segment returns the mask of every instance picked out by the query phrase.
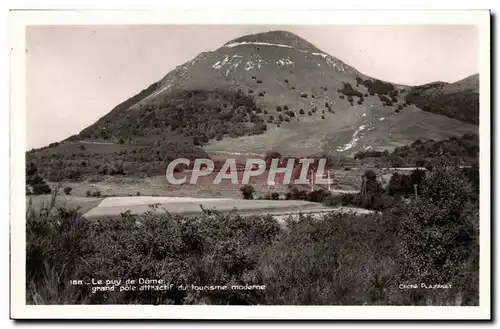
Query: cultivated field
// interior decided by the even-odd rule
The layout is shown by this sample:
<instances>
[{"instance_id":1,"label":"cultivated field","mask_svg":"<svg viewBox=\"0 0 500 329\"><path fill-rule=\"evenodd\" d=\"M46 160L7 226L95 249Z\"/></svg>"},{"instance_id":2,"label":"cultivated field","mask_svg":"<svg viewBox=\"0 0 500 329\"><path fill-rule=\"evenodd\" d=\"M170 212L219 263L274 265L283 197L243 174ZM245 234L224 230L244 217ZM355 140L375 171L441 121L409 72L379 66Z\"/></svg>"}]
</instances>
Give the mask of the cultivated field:
<instances>
[{"instance_id":1,"label":"cultivated field","mask_svg":"<svg viewBox=\"0 0 500 329\"><path fill-rule=\"evenodd\" d=\"M60 192L55 201L54 208L61 207L71 209L79 208L81 213L85 213L99 204L104 198L91 197L87 197L71 195L64 195ZM37 211L44 207L48 209L52 199L52 195L35 195L31 196L26 196L26 202L27 206L30 206Z\"/></svg>"},{"instance_id":2,"label":"cultivated field","mask_svg":"<svg viewBox=\"0 0 500 329\"><path fill-rule=\"evenodd\" d=\"M140 214L156 209L174 214L194 215L203 213L203 209L224 212L234 211L241 215L269 214L280 217L291 215L319 213L334 211L341 212L372 213L364 209L348 208L334 208L326 207L320 204L306 201L290 200L255 200L225 199L178 197L146 197L113 197L105 198L101 203L84 214L86 218L109 216L116 216L128 211L132 214Z\"/></svg>"}]
</instances>

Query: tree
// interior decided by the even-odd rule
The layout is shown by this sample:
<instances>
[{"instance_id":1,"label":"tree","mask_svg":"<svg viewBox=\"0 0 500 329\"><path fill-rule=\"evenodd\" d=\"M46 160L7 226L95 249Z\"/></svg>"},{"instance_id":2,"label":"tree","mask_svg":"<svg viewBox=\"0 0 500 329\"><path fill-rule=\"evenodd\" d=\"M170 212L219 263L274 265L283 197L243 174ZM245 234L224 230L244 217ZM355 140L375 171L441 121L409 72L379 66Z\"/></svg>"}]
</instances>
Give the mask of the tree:
<instances>
[{"instance_id":1,"label":"tree","mask_svg":"<svg viewBox=\"0 0 500 329\"><path fill-rule=\"evenodd\" d=\"M412 170L411 178L412 184L415 185L421 185L422 182L425 177L425 171L417 169L413 171Z\"/></svg>"},{"instance_id":2,"label":"tree","mask_svg":"<svg viewBox=\"0 0 500 329\"><path fill-rule=\"evenodd\" d=\"M240 188L241 193L242 191L243 199L253 200L252 199L254 198L253 195L255 192L255 188L252 186L248 184L247 184Z\"/></svg>"},{"instance_id":3,"label":"tree","mask_svg":"<svg viewBox=\"0 0 500 329\"><path fill-rule=\"evenodd\" d=\"M392 175L389 182L388 190L388 194L392 196L395 196L401 193L402 188L401 187L401 175L397 172L393 174Z\"/></svg>"},{"instance_id":4,"label":"tree","mask_svg":"<svg viewBox=\"0 0 500 329\"><path fill-rule=\"evenodd\" d=\"M72 188L68 186L63 189L63 190L65 194L66 195L70 195L70 194L72 190Z\"/></svg>"},{"instance_id":5,"label":"tree","mask_svg":"<svg viewBox=\"0 0 500 329\"><path fill-rule=\"evenodd\" d=\"M390 165L395 168L397 168L404 167L405 163L403 158L400 156L395 155L391 155L389 158Z\"/></svg>"},{"instance_id":6,"label":"tree","mask_svg":"<svg viewBox=\"0 0 500 329\"><path fill-rule=\"evenodd\" d=\"M452 283L458 286L470 283L470 274L478 269L478 237L479 219L478 206L471 197L471 185L458 168L447 165L440 165L424 178L420 189L419 198L402 208L400 220L399 240L397 261L401 280L406 283L417 279L421 282Z\"/></svg>"},{"instance_id":7,"label":"tree","mask_svg":"<svg viewBox=\"0 0 500 329\"><path fill-rule=\"evenodd\" d=\"M382 187L380 183L377 179L376 173L371 170L367 170L363 176L363 179L361 189L361 194L358 196L362 199L360 201L360 206L367 209L373 209L380 210L383 208L383 204L381 204L380 199L383 191Z\"/></svg>"}]
</instances>

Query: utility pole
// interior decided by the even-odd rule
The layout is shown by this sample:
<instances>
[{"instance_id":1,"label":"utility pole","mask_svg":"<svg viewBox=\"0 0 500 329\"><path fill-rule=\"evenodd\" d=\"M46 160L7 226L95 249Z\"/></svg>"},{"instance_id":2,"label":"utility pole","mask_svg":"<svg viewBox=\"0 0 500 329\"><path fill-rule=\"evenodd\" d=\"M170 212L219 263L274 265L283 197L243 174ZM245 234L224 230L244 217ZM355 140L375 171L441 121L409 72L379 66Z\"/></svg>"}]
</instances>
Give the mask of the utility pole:
<instances>
[{"instance_id":1,"label":"utility pole","mask_svg":"<svg viewBox=\"0 0 500 329\"><path fill-rule=\"evenodd\" d=\"M311 192L314 191L314 174L312 168L310 171L310 178Z\"/></svg>"},{"instance_id":2,"label":"utility pole","mask_svg":"<svg viewBox=\"0 0 500 329\"><path fill-rule=\"evenodd\" d=\"M361 190L362 195L365 195L366 193L366 185L365 176L363 173L362 178L362 192Z\"/></svg>"},{"instance_id":3,"label":"utility pole","mask_svg":"<svg viewBox=\"0 0 500 329\"><path fill-rule=\"evenodd\" d=\"M329 193L331 191L331 187L330 174L330 169L328 169L327 173L328 177L327 175L328 181L328 189Z\"/></svg>"}]
</instances>

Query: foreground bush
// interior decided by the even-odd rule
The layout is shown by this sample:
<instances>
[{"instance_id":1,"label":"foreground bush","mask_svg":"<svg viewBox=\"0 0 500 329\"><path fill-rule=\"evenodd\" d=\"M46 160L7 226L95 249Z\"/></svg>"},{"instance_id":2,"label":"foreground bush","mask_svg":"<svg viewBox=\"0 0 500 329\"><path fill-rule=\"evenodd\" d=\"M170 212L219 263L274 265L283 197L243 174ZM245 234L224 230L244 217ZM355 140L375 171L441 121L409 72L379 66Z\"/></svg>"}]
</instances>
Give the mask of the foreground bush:
<instances>
[{"instance_id":1,"label":"foreground bush","mask_svg":"<svg viewBox=\"0 0 500 329\"><path fill-rule=\"evenodd\" d=\"M419 198L405 207L401 217L401 228L398 241L398 255L399 277L405 282L416 281L437 284L451 284L462 288L465 293L454 296L465 304L478 302L469 291L477 291L479 262L479 226L478 205L471 196L472 185L467 181L463 179L459 169L446 167L442 167L434 170L423 182Z\"/></svg>"},{"instance_id":2,"label":"foreground bush","mask_svg":"<svg viewBox=\"0 0 500 329\"><path fill-rule=\"evenodd\" d=\"M390 304L390 296L397 293L397 285L389 284L395 273L395 269L392 258L392 238L385 229L381 229L379 221L372 216L362 216L334 214L326 216L320 222L304 216L299 222L290 221L285 232L268 248L259 262L258 276L269 288L261 295L264 304L279 305L313 305L317 304L332 305Z\"/></svg>"}]
</instances>

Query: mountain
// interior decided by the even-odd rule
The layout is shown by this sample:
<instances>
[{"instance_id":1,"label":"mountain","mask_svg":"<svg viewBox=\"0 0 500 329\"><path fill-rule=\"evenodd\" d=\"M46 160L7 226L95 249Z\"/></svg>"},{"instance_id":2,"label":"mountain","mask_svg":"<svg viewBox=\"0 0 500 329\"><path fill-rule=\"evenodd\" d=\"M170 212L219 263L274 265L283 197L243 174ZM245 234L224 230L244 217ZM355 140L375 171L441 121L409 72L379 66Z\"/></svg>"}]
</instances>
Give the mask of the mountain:
<instances>
[{"instance_id":1,"label":"mountain","mask_svg":"<svg viewBox=\"0 0 500 329\"><path fill-rule=\"evenodd\" d=\"M406 96L406 100L424 110L432 113L444 115L448 117L475 124L479 124L479 75L475 74L454 83L436 82L419 86L413 87Z\"/></svg>"},{"instance_id":2,"label":"mountain","mask_svg":"<svg viewBox=\"0 0 500 329\"><path fill-rule=\"evenodd\" d=\"M437 83L416 87L399 86L369 77L293 33L282 31L273 31L265 33L252 34L229 41L214 51L202 53L192 60L177 67L160 80L118 106L91 126L68 140L105 141L132 143L161 143L174 136L188 140L210 152L263 153L271 149L296 156L314 153L337 153L351 155L360 150L385 148L389 149L408 144L417 139L438 139L478 132L477 121L472 118L475 112L478 90L474 88L477 78L472 77L453 84Z\"/></svg>"}]
</instances>

